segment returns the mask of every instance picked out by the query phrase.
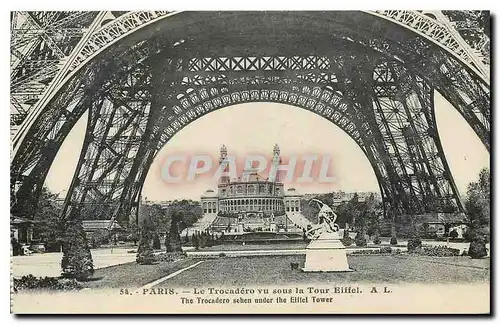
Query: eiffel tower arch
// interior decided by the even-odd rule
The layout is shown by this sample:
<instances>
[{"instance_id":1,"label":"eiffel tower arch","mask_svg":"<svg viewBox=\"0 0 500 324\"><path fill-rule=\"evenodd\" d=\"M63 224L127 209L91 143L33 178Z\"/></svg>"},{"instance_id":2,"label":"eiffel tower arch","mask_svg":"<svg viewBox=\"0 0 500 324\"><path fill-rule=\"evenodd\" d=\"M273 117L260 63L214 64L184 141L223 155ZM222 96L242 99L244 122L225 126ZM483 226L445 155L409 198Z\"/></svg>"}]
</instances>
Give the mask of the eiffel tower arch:
<instances>
[{"instance_id":1,"label":"eiffel tower arch","mask_svg":"<svg viewBox=\"0 0 500 324\"><path fill-rule=\"evenodd\" d=\"M342 12L146 12L99 13L86 18L88 33L80 37L35 103L28 106L16 120L11 169L12 212L21 214L34 206L51 165L63 141L83 114L88 111L87 129L81 153L64 205L62 216L70 219L88 212L98 218L114 218L125 222L137 204L144 180L156 153L178 132L193 121L220 108L251 102L275 102L310 111L328 120L348 134L364 152L377 177L387 215L414 215L427 212L462 212L463 207L441 144L435 118L434 93L439 92L458 110L489 151L490 145L490 90L488 69L458 34L446 22L416 11Z\"/></svg>"}]
</instances>

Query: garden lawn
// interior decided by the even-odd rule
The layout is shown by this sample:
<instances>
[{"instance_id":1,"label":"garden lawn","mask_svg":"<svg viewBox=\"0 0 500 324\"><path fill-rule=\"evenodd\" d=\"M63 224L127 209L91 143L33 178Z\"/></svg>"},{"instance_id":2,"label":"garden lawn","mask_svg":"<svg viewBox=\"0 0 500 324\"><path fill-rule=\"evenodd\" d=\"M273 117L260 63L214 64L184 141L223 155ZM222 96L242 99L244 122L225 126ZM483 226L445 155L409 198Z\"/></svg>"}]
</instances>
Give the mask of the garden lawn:
<instances>
[{"instance_id":1,"label":"garden lawn","mask_svg":"<svg viewBox=\"0 0 500 324\"><path fill-rule=\"evenodd\" d=\"M226 258L209 259L195 267L176 276L160 284L159 287L201 287L268 285L277 285L308 284L320 283L324 284L333 283L337 284L368 283L424 283L431 284L488 283L490 276L489 259L473 260L467 257L424 257L413 255L370 255L348 256L348 261L353 272L331 273L305 273L298 270L291 270L290 263L297 262L301 267L304 263L306 257L299 255L291 256L273 256Z\"/></svg>"},{"instance_id":2,"label":"garden lawn","mask_svg":"<svg viewBox=\"0 0 500 324\"><path fill-rule=\"evenodd\" d=\"M98 269L95 272L92 279L81 284L85 287L94 289L97 288L138 288L174 272L189 266L199 261L200 260L188 259L190 258L172 262L162 262L151 265L140 265L134 262Z\"/></svg>"}]
</instances>

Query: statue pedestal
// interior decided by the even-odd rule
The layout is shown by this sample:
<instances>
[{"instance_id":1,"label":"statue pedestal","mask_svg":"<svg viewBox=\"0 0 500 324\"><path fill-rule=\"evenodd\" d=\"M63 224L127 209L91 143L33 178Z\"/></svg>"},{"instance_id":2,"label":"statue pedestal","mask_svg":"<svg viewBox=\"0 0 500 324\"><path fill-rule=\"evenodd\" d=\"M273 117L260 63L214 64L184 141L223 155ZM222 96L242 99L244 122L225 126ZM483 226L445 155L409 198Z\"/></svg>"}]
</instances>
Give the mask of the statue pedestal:
<instances>
[{"instance_id":1,"label":"statue pedestal","mask_svg":"<svg viewBox=\"0 0 500 324\"><path fill-rule=\"evenodd\" d=\"M306 249L306 259L304 267L301 271L308 272L347 272L354 271L349 268L347 260L345 248L341 242L338 232L334 233L325 232L321 234L319 238L312 240Z\"/></svg>"}]
</instances>

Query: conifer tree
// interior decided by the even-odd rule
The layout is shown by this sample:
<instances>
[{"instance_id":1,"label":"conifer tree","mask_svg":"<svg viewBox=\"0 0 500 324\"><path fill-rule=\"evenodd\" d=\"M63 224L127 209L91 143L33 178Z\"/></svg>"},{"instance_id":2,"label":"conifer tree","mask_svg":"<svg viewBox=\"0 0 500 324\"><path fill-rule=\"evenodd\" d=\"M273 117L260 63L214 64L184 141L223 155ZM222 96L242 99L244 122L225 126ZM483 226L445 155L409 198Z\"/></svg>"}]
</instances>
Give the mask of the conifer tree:
<instances>
[{"instance_id":1,"label":"conifer tree","mask_svg":"<svg viewBox=\"0 0 500 324\"><path fill-rule=\"evenodd\" d=\"M137 264L153 264L155 260L153 250L151 245L152 241L152 234L147 222L144 222L143 229L142 227L141 234L137 254L136 259Z\"/></svg>"},{"instance_id":2,"label":"conifer tree","mask_svg":"<svg viewBox=\"0 0 500 324\"><path fill-rule=\"evenodd\" d=\"M93 275L94 272L92 256L90 250L83 227L81 219L70 219L66 225L65 236L63 242L63 257L61 261L62 272L60 276L68 278L74 278L78 280L84 280Z\"/></svg>"}]
</instances>

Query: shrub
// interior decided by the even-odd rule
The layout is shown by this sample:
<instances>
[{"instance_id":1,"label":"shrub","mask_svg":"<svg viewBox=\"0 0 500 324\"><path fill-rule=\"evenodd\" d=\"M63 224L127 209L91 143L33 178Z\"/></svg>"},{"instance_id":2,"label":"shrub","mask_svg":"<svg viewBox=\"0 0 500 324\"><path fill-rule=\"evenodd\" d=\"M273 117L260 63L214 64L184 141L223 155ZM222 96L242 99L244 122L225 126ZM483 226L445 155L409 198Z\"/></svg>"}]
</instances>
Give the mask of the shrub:
<instances>
[{"instance_id":1,"label":"shrub","mask_svg":"<svg viewBox=\"0 0 500 324\"><path fill-rule=\"evenodd\" d=\"M469 228L467 228L463 234L464 239L468 242L471 242L473 240L474 232Z\"/></svg>"},{"instance_id":2,"label":"shrub","mask_svg":"<svg viewBox=\"0 0 500 324\"><path fill-rule=\"evenodd\" d=\"M15 278L13 280L13 287L15 291L33 289L39 289L62 290L70 290L81 289L83 288L79 282L74 279L60 279L52 277L40 277L38 278L30 274L30 275L23 276L19 279Z\"/></svg>"},{"instance_id":3,"label":"shrub","mask_svg":"<svg viewBox=\"0 0 500 324\"><path fill-rule=\"evenodd\" d=\"M180 224L183 223L184 217L184 212L182 211L177 211L173 213L171 221L170 229L168 235L169 242L168 243L168 247L171 251L176 252L182 252L182 244L180 234Z\"/></svg>"},{"instance_id":4,"label":"shrub","mask_svg":"<svg viewBox=\"0 0 500 324\"><path fill-rule=\"evenodd\" d=\"M12 248L13 256L23 255L23 252L21 244L18 241L15 237L12 237L11 240L11 244Z\"/></svg>"},{"instance_id":5,"label":"shrub","mask_svg":"<svg viewBox=\"0 0 500 324\"><path fill-rule=\"evenodd\" d=\"M344 230L343 237L341 241L344 246L348 246L352 245L353 241L351 237L349 236L349 232L346 230ZM308 227L310 226L309 224Z\"/></svg>"},{"instance_id":6,"label":"shrub","mask_svg":"<svg viewBox=\"0 0 500 324\"><path fill-rule=\"evenodd\" d=\"M193 245L195 248L195 250L199 250L200 243L199 240L199 236L195 234L193 234L192 239Z\"/></svg>"},{"instance_id":7,"label":"shrub","mask_svg":"<svg viewBox=\"0 0 500 324\"><path fill-rule=\"evenodd\" d=\"M458 233L456 229L453 229L449 234L450 237L454 239L458 237Z\"/></svg>"},{"instance_id":8,"label":"shrub","mask_svg":"<svg viewBox=\"0 0 500 324\"><path fill-rule=\"evenodd\" d=\"M410 238L408 241L407 246L408 252L411 253L421 249L422 247L422 243L420 239L421 238Z\"/></svg>"},{"instance_id":9,"label":"shrub","mask_svg":"<svg viewBox=\"0 0 500 324\"><path fill-rule=\"evenodd\" d=\"M392 249L393 248L389 247L385 246L387 247L381 247L380 249L380 253L390 253L388 254L392 253Z\"/></svg>"},{"instance_id":10,"label":"shrub","mask_svg":"<svg viewBox=\"0 0 500 324\"><path fill-rule=\"evenodd\" d=\"M436 239L437 237L437 229L433 227L432 227L427 230L427 232L426 237L430 239Z\"/></svg>"},{"instance_id":11,"label":"shrub","mask_svg":"<svg viewBox=\"0 0 500 324\"><path fill-rule=\"evenodd\" d=\"M345 238L344 237L341 241L342 244L347 247L347 246L351 246L353 242L353 239L349 237Z\"/></svg>"},{"instance_id":12,"label":"shrub","mask_svg":"<svg viewBox=\"0 0 500 324\"><path fill-rule=\"evenodd\" d=\"M381 240L379 236L377 235L376 235L373 240L373 243L377 245L381 244Z\"/></svg>"},{"instance_id":13,"label":"shrub","mask_svg":"<svg viewBox=\"0 0 500 324\"><path fill-rule=\"evenodd\" d=\"M94 272L92 256L88 244L81 220L74 219L69 221L67 225L66 234L63 245L63 256L61 262L62 271L61 276L65 278L74 278L78 280L84 280L93 275Z\"/></svg>"},{"instance_id":14,"label":"shrub","mask_svg":"<svg viewBox=\"0 0 500 324\"><path fill-rule=\"evenodd\" d=\"M351 253L354 255L363 255L378 254L381 252L377 250L373 250L369 249L367 250L356 250Z\"/></svg>"},{"instance_id":15,"label":"shrub","mask_svg":"<svg viewBox=\"0 0 500 324\"><path fill-rule=\"evenodd\" d=\"M153 249L159 250L160 248L161 250L161 244L159 235L156 232L153 236Z\"/></svg>"},{"instance_id":16,"label":"shrub","mask_svg":"<svg viewBox=\"0 0 500 324\"><path fill-rule=\"evenodd\" d=\"M105 244L109 243L109 239L110 235L109 231L108 231L104 229L101 229L94 231L90 236L89 242L90 241L91 248L97 248L104 244Z\"/></svg>"},{"instance_id":17,"label":"shrub","mask_svg":"<svg viewBox=\"0 0 500 324\"><path fill-rule=\"evenodd\" d=\"M470 244L468 252L468 254L471 258L476 259L482 258L486 256L487 256L487 251L484 239L480 237L476 237Z\"/></svg>"},{"instance_id":18,"label":"shrub","mask_svg":"<svg viewBox=\"0 0 500 324\"><path fill-rule=\"evenodd\" d=\"M358 232L355 238L355 242L356 246L366 246L367 244L367 242L366 238L362 233Z\"/></svg>"},{"instance_id":19,"label":"shrub","mask_svg":"<svg viewBox=\"0 0 500 324\"><path fill-rule=\"evenodd\" d=\"M151 245L151 241L152 241L151 235L147 229L143 229L141 234L141 238L139 244L137 252L136 261L138 264L142 264L144 265L149 264L153 264L155 261L155 259Z\"/></svg>"},{"instance_id":20,"label":"shrub","mask_svg":"<svg viewBox=\"0 0 500 324\"><path fill-rule=\"evenodd\" d=\"M352 252L352 254L357 255L373 255L384 254L388 254L392 253L392 248L390 247L382 247L384 248L377 249L373 249L357 250Z\"/></svg>"},{"instance_id":21,"label":"shrub","mask_svg":"<svg viewBox=\"0 0 500 324\"><path fill-rule=\"evenodd\" d=\"M165 253L162 253L158 255L155 256L155 260L157 261L164 262L173 262L184 259L186 257L186 253L182 252L169 252Z\"/></svg>"},{"instance_id":22,"label":"shrub","mask_svg":"<svg viewBox=\"0 0 500 324\"><path fill-rule=\"evenodd\" d=\"M417 251L418 254L427 256L444 257L459 256L460 254L460 250L458 249L451 248L444 246L433 246L429 247L425 247Z\"/></svg>"},{"instance_id":23,"label":"shrub","mask_svg":"<svg viewBox=\"0 0 500 324\"><path fill-rule=\"evenodd\" d=\"M390 240L390 245L397 245L398 243L397 238L394 236L392 236Z\"/></svg>"}]
</instances>

